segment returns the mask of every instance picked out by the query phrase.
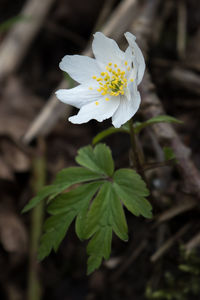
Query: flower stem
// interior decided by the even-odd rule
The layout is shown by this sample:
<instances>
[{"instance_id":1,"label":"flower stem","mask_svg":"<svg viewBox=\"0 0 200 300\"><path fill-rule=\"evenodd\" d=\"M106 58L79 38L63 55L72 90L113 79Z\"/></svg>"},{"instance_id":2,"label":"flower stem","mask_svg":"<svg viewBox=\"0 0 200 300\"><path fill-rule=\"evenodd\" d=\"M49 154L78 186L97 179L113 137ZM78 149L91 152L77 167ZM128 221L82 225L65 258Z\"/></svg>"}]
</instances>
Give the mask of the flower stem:
<instances>
[{"instance_id":1,"label":"flower stem","mask_svg":"<svg viewBox=\"0 0 200 300\"><path fill-rule=\"evenodd\" d=\"M129 124L130 136L132 149L133 155L133 163L136 170L141 176L146 183L145 173L144 175L144 173L143 166L140 153L135 132L134 133L133 120L131 119L129 120Z\"/></svg>"},{"instance_id":2,"label":"flower stem","mask_svg":"<svg viewBox=\"0 0 200 300\"><path fill-rule=\"evenodd\" d=\"M43 219L44 209L44 204L42 201L38 206L33 209L31 216L31 222L30 243L29 264L28 277L27 300L40 300L42 296L42 289L38 274L38 263L36 258L38 249L39 239L41 235ZM32 187L35 194L44 186L45 182L46 173L45 152L45 144L43 139L38 139L38 152L33 159L32 176Z\"/></svg>"}]
</instances>

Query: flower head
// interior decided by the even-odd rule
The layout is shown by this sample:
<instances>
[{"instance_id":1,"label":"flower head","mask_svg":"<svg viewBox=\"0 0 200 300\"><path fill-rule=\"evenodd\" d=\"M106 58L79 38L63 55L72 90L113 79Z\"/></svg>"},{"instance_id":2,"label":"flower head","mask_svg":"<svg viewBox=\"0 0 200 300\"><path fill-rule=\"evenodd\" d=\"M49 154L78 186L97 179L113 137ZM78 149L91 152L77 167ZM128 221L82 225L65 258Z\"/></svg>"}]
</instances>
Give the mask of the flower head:
<instances>
[{"instance_id":1,"label":"flower head","mask_svg":"<svg viewBox=\"0 0 200 300\"><path fill-rule=\"evenodd\" d=\"M125 52L121 51L116 42L98 31L94 36L92 47L95 58L91 58L86 56L74 55L66 55L60 63L60 69L66 72L76 81L80 83L77 87L70 89L61 89L56 92L57 98L63 102L74 106L80 109L77 115L70 117L69 121L76 124L86 123L92 119L95 119L100 122L111 117L113 126L119 127L130 119L138 110L141 100L137 87L143 78L145 67L144 59L141 51L135 41L135 36L128 32L125 35L129 45Z\"/></svg>"}]
</instances>

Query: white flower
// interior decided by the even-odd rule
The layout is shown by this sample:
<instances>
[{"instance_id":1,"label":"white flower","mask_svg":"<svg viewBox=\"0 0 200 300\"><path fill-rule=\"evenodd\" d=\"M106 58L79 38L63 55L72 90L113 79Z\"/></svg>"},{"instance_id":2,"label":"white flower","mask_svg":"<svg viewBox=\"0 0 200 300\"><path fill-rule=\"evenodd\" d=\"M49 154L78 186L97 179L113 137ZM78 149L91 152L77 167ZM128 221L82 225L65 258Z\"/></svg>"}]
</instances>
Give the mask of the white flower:
<instances>
[{"instance_id":1,"label":"white flower","mask_svg":"<svg viewBox=\"0 0 200 300\"><path fill-rule=\"evenodd\" d=\"M132 117L138 110L141 100L137 87L143 78L145 67L144 59L141 51L135 41L135 36L128 32L124 34L129 44L125 52L120 49L115 41L105 36L98 31L94 36L92 47L95 59L86 56L74 55L66 55L60 63L60 69L66 72L76 81L81 85L71 89L61 89L56 92L57 98L63 102L74 106L80 109L77 115L70 117L69 121L76 124L86 123L93 118L100 122L111 117L113 126L118 128Z\"/></svg>"}]
</instances>

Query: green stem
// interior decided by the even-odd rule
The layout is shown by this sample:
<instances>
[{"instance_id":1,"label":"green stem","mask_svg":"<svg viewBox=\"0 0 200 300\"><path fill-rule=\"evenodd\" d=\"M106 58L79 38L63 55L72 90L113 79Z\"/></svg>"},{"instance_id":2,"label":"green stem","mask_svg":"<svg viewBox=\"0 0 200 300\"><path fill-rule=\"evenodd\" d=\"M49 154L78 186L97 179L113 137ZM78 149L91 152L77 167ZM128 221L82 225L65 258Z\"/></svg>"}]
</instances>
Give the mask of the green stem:
<instances>
[{"instance_id":1,"label":"green stem","mask_svg":"<svg viewBox=\"0 0 200 300\"><path fill-rule=\"evenodd\" d=\"M37 256L39 241L41 235L43 219L44 209L44 202L42 202L35 208L34 208L31 214L31 226L30 241L29 264L28 282L27 299L30 300L41 300L41 286L38 277L38 269ZM39 142L39 154L36 155L33 160L32 175L32 187L34 194L38 192L45 184L46 170L46 166L45 161L43 148L44 144L41 139Z\"/></svg>"},{"instance_id":2,"label":"green stem","mask_svg":"<svg viewBox=\"0 0 200 300\"><path fill-rule=\"evenodd\" d=\"M132 149L133 155L133 161L134 167L135 167L137 172L141 175L142 178L146 181L145 175L144 173L143 166L140 153L139 147L138 147L136 135L134 131L133 123L132 119L129 120L129 124L130 136Z\"/></svg>"}]
</instances>

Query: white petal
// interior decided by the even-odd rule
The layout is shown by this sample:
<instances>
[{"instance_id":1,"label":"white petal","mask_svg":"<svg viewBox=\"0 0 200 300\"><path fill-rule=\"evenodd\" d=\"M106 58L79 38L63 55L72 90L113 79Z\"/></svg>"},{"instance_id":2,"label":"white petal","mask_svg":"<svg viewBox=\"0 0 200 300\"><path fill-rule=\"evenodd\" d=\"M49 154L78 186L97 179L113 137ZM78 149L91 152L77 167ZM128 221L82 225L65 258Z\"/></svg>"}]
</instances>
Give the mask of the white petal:
<instances>
[{"instance_id":1,"label":"white petal","mask_svg":"<svg viewBox=\"0 0 200 300\"><path fill-rule=\"evenodd\" d=\"M91 90L89 89L89 85L80 85L76 87L71 89L61 89L56 92L56 95L59 100L65 103L76 107L79 108L86 104L90 103L90 102L95 100L95 99L99 98L100 94L96 89L96 86L93 86L93 90Z\"/></svg>"},{"instance_id":2,"label":"white petal","mask_svg":"<svg viewBox=\"0 0 200 300\"><path fill-rule=\"evenodd\" d=\"M125 61L127 61L127 66L129 66L131 68L130 71L126 71L128 81L130 79L131 79L135 80L137 77L138 69L138 65L134 56L133 55L132 48L130 46L126 49L125 54ZM132 65L133 62L133 67Z\"/></svg>"},{"instance_id":3,"label":"white petal","mask_svg":"<svg viewBox=\"0 0 200 300\"><path fill-rule=\"evenodd\" d=\"M100 97L102 98L97 99L98 103L98 105L96 105L96 101L93 101L93 102L83 106L78 113L78 114L69 118L69 121L75 124L80 124L85 123L91 120L92 119L94 119L100 122L111 117L115 112L119 105L120 99L120 97L110 97L110 100L108 101L105 100L105 97Z\"/></svg>"},{"instance_id":4,"label":"white petal","mask_svg":"<svg viewBox=\"0 0 200 300\"><path fill-rule=\"evenodd\" d=\"M117 44L114 40L107 37L102 33L100 32L98 32L94 34L94 39L92 45L93 52L98 62L102 63L102 64L106 65L110 62L116 64L120 64L122 60L123 60L125 56L123 51L120 50Z\"/></svg>"},{"instance_id":5,"label":"white petal","mask_svg":"<svg viewBox=\"0 0 200 300\"><path fill-rule=\"evenodd\" d=\"M120 103L119 107L118 108L112 117L112 123L114 127L118 128L129 120L137 111L140 105L141 100L140 93L136 90L138 89L134 87L134 90L131 94L132 97L129 101L125 96L121 96Z\"/></svg>"},{"instance_id":6,"label":"white petal","mask_svg":"<svg viewBox=\"0 0 200 300\"><path fill-rule=\"evenodd\" d=\"M86 56L76 55L65 55L59 65L60 69L66 72L76 81L80 83L84 83L92 79L92 76L98 76L100 73L100 69L95 59Z\"/></svg>"},{"instance_id":7,"label":"white petal","mask_svg":"<svg viewBox=\"0 0 200 300\"><path fill-rule=\"evenodd\" d=\"M137 80L137 82L139 85L143 77L145 69L145 63L143 55L141 51L136 42L135 43L136 37L134 35L129 32L127 32L126 31L125 36L128 42L130 47L132 48L133 52L134 55L137 63L138 71Z\"/></svg>"},{"instance_id":8,"label":"white petal","mask_svg":"<svg viewBox=\"0 0 200 300\"><path fill-rule=\"evenodd\" d=\"M126 51L125 52L125 61L127 61L128 65L128 66L132 66L131 65L133 59L132 48L131 47L127 47Z\"/></svg>"}]
</instances>

